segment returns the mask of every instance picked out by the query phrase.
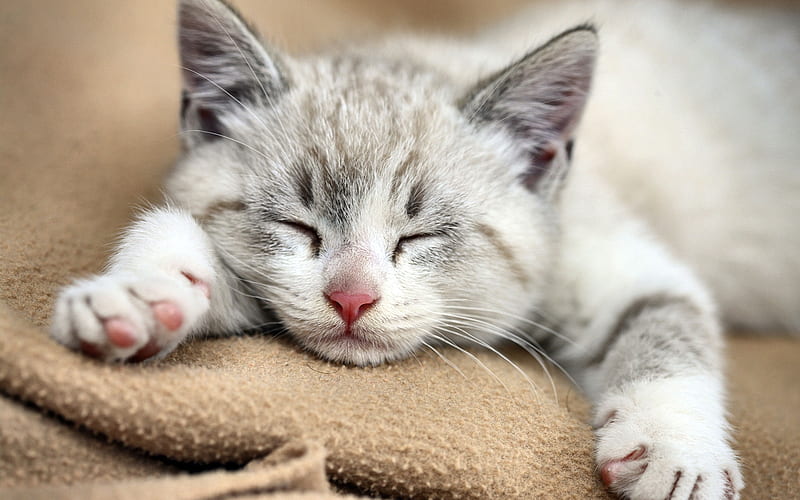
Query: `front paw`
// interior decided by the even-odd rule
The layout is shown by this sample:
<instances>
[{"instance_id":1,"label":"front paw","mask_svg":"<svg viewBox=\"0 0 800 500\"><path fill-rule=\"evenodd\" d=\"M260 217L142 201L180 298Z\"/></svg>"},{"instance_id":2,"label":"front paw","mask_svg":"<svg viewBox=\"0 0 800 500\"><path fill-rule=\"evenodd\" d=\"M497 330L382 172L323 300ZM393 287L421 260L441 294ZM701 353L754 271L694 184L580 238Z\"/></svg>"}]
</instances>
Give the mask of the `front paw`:
<instances>
[{"instance_id":1,"label":"front paw","mask_svg":"<svg viewBox=\"0 0 800 500\"><path fill-rule=\"evenodd\" d=\"M636 383L605 399L599 406L595 423L597 430L597 463L602 480L610 489L624 498L648 500L706 500L737 499L744 485L737 459L728 442L728 429L723 414L719 384L714 378L707 376L695 376Z\"/></svg>"},{"instance_id":2,"label":"front paw","mask_svg":"<svg viewBox=\"0 0 800 500\"><path fill-rule=\"evenodd\" d=\"M82 350L85 354L109 361L141 360L168 353L184 338L209 307L209 286L187 274L154 273L150 275L122 273L98 276L78 282L64 289L57 300L50 333L54 339L70 348Z\"/></svg>"}]
</instances>

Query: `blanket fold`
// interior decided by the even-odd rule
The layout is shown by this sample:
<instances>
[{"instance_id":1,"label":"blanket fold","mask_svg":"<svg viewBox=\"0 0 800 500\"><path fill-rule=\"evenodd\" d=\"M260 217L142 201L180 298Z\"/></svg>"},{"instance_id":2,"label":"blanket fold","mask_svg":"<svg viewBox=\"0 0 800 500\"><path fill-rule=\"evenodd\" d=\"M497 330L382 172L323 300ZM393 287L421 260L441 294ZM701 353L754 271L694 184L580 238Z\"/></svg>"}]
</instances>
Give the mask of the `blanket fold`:
<instances>
[{"instance_id":1,"label":"blanket fold","mask_svg":"<svg viewBox=\"0 0 800 500\"><path fill-rule=\"evenodd\" d=\"M136 500L143 498L162 498L174 500L217 500L251 498L270 500L346 498L330 491L324 472L324 449L315 442L293 441L284 445L265 458L253 461L240 471L214 471L192 476L186 474L169 477L145 478L109 483L92 483L75 487L54 486L9 489L4 492L3 498L25 500L49 500L66 498Z\"/></svg>"}]
</instances>

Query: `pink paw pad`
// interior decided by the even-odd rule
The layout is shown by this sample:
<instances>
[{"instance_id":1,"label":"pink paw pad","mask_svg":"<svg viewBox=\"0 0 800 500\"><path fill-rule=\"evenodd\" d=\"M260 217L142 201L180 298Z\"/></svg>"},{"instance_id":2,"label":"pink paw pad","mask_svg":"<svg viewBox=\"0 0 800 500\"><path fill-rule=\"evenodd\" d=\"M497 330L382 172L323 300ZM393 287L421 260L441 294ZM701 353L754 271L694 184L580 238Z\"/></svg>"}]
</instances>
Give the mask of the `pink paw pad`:
<instances>
[{"instance_id":1,"label":"pink paw pad","mask_svg":"<svg viewBox=\"0 0 800 500\"><path fill-rule=\"evenodd\" d=\"M179 307L172 302L166 301L152 303L152 309L156 319L165 327L169 330L172 331L179 329L183 322L183 314Z\"/></svg>"},{"instance_id":2,"label":"pink paw pad","mask_svg":"<svg viewBox=\"0 0 800 500\"><path fill-rule=\"evenodd\" d=\"M600 467L600 474L603 482L606 486L610 486L617 481L620 476L620 473L627 467L628 463L640 459L645 453L645 448L640 446L623 458L606 462Z\"/></svg>"},{"instance_id":3,"label":"pink paw pad","mask_svg":"<svg viewBox=\"0 0 800 500\"><path fill-rule=\"evenodd\" d=\"M104 321L104 326L108 340L113 345L120 348L125 348L133 346L137 341L133 326L126 321L116 318L112 318Z\"/></svg>"}]
</instances>

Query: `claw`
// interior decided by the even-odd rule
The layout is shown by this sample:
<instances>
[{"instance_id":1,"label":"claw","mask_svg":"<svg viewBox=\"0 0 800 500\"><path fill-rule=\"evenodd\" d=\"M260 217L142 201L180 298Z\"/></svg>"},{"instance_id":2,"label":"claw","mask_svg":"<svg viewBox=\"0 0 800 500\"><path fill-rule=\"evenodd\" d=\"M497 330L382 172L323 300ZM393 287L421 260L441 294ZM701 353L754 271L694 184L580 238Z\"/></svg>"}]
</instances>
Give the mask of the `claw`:
<instances>
[{"instance_id":1,"label":"claw","mask_svg":"<svg viewBox=\"0 0 800 500\"><path fill-rule=\"evenodd\" d=\"M643 446L639 446L623 458L606 462L601 467L600 472L603 483L608 487L615 483L619 477L621 472L625 467L627 462L634 461L642 457L645 453L645 449Z\"/></svg>"},{"instance_id":2,"label":"claw","mask_svg":"<svg viewBox=\"0 0 800 500\"><path fill-rule=\"evenodd\" d=\"M189 273L183 271L181 274L189 280L193 286L197 286L202 292L206 297L210 299L210 288L208 284L204 281Z\"/></svg>"}]
</instances>

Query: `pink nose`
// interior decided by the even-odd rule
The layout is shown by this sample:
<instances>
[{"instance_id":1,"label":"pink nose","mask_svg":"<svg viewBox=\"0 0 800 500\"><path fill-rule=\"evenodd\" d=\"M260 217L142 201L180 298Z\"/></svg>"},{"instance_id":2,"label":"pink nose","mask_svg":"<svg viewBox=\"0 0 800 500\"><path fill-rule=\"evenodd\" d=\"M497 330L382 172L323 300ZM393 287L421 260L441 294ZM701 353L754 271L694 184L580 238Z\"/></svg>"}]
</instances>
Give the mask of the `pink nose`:
<instances>
[{"instance_id":1,"label":"pink nose","mask_svg":"<svg viewBox=\"0 0 800 500\"><path fill-rule=\"evenodd\" d=\"M367 293L350 293L341 291L337 291L326 295L348 327L359 318L367 308L377 300L377 297Z\"/></svg>"}]
</instances>

